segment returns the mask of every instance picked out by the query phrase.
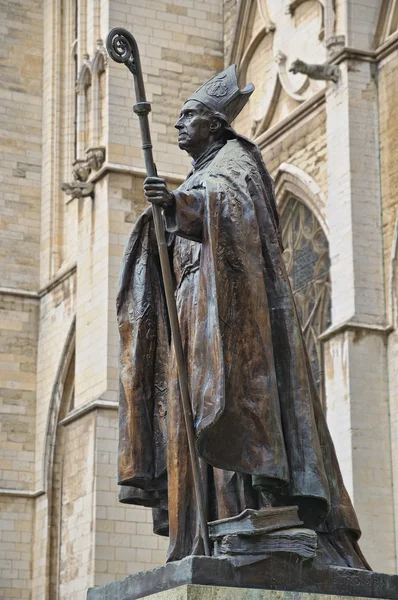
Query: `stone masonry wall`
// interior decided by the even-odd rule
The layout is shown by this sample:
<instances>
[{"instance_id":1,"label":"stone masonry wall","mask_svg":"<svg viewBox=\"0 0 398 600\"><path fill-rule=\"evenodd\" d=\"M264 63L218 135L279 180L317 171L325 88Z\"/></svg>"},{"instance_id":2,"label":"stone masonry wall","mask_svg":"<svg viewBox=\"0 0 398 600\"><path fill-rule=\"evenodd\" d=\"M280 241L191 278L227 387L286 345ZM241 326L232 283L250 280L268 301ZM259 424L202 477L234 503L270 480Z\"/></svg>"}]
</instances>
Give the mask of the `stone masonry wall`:
<instances>
[{"instance_id":1,"label":"stone masonry wall","mask_svg":"<svg viewBox=\"0 0 398 600\"><path fill-rule=\"evenodd\" d=\"M7 295L0 296L0 415L0 488L12 489L20 491L34 491L35 437L36 356L38 305L37 299Z\"/></svg>"},{"instance_id":2,"label":"stone masonry wall","mask_svg":"<svg viewBox=\"0 0 398 600\"><path fill-rule=\"evenodd\" d=\"M38 299L0 293L0 495L0 598L29 598L31 583L31 557L32 527L34 500L28 497L19 497L15 494L30 495L34 490L35 438L36 359Z\"/></svg>"},{"instance_id":3,"label":"stone masonry wall","mask_svg":"<svg viewBox=\"0 0 398 600\"><path fill-rule=\"evenodd\" d=\"M159 171L185 174L189 166L189 158L179 150L176 144L177 136L174 126L183 103L196 88L223 67L223 14L221 1L197 2L190 0L180 2L169 0L148 0L143 7L141 0L111 0L109 7L109 27L122 26L131 31L136 38L139 46L148 101L152 102L151 131L155 157ZM126 67L113 64L109 66L108 88L109 92L109 161L143 168L138 119L131 109L135 102L132 77Z\"/></svg>"},{"instance_id":4,"label":"stone masonry wall","mask_svg":"<svg viewBox=\"0 0 398 600\"><path fill-rule=\"evenodd\" d=\"M29 598L31 585L31 559L33 500L28 496L34 491L36 373L38 300L34 293L10 293L10 288L36 292L38 285L39 251L42 119L42 4L40 0L19 1L2 3L0 34L1 60L0 119L0 274L0 542L0 598Z\"/></svg>"},{"instance_id":5,"label":"stone masonry wall","mask_svg":"<svg viewBox=\"0 0 398 600\"><path fill-rule=\"evenodd\" d=\"M152 534L152 514L150 509L138 506L122 504L118 502L118 487L116 483L115 470L117 459L118 428L116 411L102 410L97 412L96 445L96 485L95 544L94 550L95 566L94 584L101 585L122 578L131 573L149 569L165 562L165 552L168 542L167 538Z\"/></svg>"},{"instance_id":6,"label":"stone masonry wall","mask_svg":"<svg viewBox=\"0 0 398 600\"><path fill-rule=\"evenodd\" d=\"M32 534L33 514L33 499L8 496L1 496L0 501L0 521L1 527L0 550L0 598L6 600L19 600L31 598L31 578L32 574L31 551L33 538Z\"/></svg>"},{"instance_id":7,"label":"stone masonry wall","mask_svg":"<svg viewBox=\"0 0 398 600\"><path fill-rule=\"evenodd\" d=\"M323 192L325 199L327 195L326 143L326 115L323 105L303 120L262 148L263 157L270 174L275 178L281 163L285 162L297 167L312 178ZM326 205L318 205L319 211L326 222Z\"/></svg>"},{"instance_id":8,"label":"stone masonry wall","mask_svg":"<svg viewBox=\"0 0 398 600\"><path fill-rule=\"evenodd\" d=\"M2 26L0 30L0 45L2 49L2 83L0 93L1 106L0 113L0 128L7 133L2 136L0 143L0 171L1 183L0 196L1 216L0 257L2 286L32 290L37 289L39 258L38 249L40 226L41 145L42 93L42 2L38 0L28 0L2 3Z\"/></svg>"},{"instance_id":9,"label":"stone masonry wall","mask_svg":"<svg viewBox=\"0 0 398 600\"><path fill-rule=\"evenodd\" d=\"M383 61L379 66L378 79L379 101L380 140L380 161L381 177L382 211L385 281L388 282L390 278L391 257L394 229L397 217L398 201L397 193L398 187L398 156L396 150L396 142L398 135L398 49Z\"/></svg>"},{"instance_id":10,"label":"stone masonry wall","mask_svg":"<svg viewBox=\"0 0 398 600\"><path fill-rule=\"evenodd\" d=\"M387 317L394 330L390 335L388 339L389 373L389 411L390 415L392 467L394 498L395 522L395 535L398 540L398 431L398 374L397 370L398 348L398 249L397 245L398 193L398 158L396 150L396 141L398 134L398 108L397 104L398 84L398 51L396 50L380 63L378 77L380 134L380 159L384 261L384 271L387 305L388 310ZM398 569L398 554L396 565Z\"/></svg>"}]
</instances>

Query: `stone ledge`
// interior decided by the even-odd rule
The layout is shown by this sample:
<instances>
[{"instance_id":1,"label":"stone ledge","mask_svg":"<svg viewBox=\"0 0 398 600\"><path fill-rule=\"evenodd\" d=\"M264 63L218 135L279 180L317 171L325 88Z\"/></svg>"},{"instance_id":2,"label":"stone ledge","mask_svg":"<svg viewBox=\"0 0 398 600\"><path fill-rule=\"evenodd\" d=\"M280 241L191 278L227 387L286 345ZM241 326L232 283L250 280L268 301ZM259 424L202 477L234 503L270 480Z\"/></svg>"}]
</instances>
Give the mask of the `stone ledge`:
<instances>
[{"instance_id":1,"label":"stone ledge","mask_svg":"<svg viewBox=\"0 0 398 600\"><path fill-rule=\"evenodd\" d=\"M311 593L264 590L249 588L236 588L217 586L205 586L192 584L183 586L166 591L147 596L148 600L329 600L344 599L344 596L336 596L325 594L320 595Z\"/></svg>"},{"instance_id":2,"label":"stone ledge","mask_svg":"<svg viewBox=\"0 0 398 600\"><path fill-rule=\"evenodd\" d=\"M136 600L159 593L158 598L163 600L189 598L193 600L193 596L164 596L161 592L195 584L208 589L207 585L229 588L230 596L195 596L197 598L220 600L235 598L232 588L248 588L252 594L254 590L268 590L267 594L249 596L241 595L236 598L252 598L257 600L268 598L274 600L281 599L281 592L294 592L294 599L291 594L286 595L286 600L296 600L299 592L301 600L307 599L308 594L317 594L398 600L398 576L378 573L370 571L337 567L319 568L309 562L299 562L288 557L279 558L271 557L259 562L238 567L231 558L212 558L201 556L192 556L179 561L162 566L152 570L131 575L122 580L88 590L87 600Z\"/></svg>"}]
</instances>

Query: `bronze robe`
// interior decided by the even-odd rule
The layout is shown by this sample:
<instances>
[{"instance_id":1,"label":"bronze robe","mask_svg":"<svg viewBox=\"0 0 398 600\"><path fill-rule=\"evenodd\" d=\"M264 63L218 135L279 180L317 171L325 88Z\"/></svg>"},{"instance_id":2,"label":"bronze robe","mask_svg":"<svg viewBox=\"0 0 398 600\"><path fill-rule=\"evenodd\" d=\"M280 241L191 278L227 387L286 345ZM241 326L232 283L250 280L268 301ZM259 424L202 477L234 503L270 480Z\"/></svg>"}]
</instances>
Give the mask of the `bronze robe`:
<instances>
[{"instance_id":1,"label":"bronze robe","mask_svg":"<svg viewBox=\"0 0 398 600\"><path fill-rule=\"evenodd\" d=\"M363 566L356 543L361 530L341 476L333 445L317 394L281 251L279 224L272 183L256 145L239 136L220 147L210 149L175 193L176 205L164 212L176 282L176 299L185 354L209 520L233 516L247 507L262 507L271 496L274 505L297 505L304 524L318 531L339 556L335 563ZM170 537L168 560L176 560L190 554L203 553L178 386L176 365L170 337L150 207L139 219L130 237L123 260L117 309L120 334L120 408L119 481L122 501L154 507L155 530Z\"/></svg>"}]
</instances>

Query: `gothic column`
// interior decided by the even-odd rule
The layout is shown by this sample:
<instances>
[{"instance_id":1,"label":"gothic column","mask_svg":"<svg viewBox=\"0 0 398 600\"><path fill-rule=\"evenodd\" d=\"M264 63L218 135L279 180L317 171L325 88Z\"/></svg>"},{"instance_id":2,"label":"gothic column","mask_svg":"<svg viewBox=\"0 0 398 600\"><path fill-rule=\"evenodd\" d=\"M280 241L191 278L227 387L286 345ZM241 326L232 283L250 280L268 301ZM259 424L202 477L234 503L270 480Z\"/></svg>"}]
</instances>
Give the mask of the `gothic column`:
<instances>
[{"instance_id":1,"label":"gothic column","mask_svg":"<svg viewBox=\"0 0 398 600\"><path fill-rule=\"evenodd\" d=\"M328 219L330 238L332 305L332 325L323 336L325 346L327 415L346 485L356 508L363 533L361 546L375 570L394 572L395 558L389 412L388 405L388 373L387 360L380 186L377 89L375 79L375 66L369 51L378 7L361 7L361 20L356 13L356 7L348 0L340 8L346 15L336 21L344 24L340 39L342 46L335 53L334 62L340 66L340 78L337 84L329 84L326 106L327 113Z\"/></svg>"}]
</instances>

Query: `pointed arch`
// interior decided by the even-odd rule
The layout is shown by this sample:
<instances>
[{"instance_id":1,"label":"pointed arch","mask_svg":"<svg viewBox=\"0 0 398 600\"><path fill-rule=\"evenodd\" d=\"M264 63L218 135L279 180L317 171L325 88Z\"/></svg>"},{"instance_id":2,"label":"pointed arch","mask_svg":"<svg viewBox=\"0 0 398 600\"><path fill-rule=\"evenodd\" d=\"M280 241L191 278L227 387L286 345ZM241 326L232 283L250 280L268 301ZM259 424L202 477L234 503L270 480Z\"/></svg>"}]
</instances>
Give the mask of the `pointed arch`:
<instances>
[{"instance_id":1,"label":"pointed arch","mask_svg":"<svg viewBox=\"0 0 398 600\"><path fill-rule=\"evenodd\" d=\"M330 266L328 235L327 227L319 204L325 205L323 195L319 187L313 179L300 169L287 163L282 163L276 177L276 196L279 205L282 239L285 250L283 255L287 272L289 276L315 380L323 404L325 407L324 376L324 361L323 346L318 337L330 326L331 317Z\"/></svg>"},{"instance_id":2,"label":"pointed arch","mask_svg":"<svg viewBox=\"0 0 398 600\"><path fill-rule=\"evenodd\" d=\"M394 329L398 329L398 213L395 223L390 259L389 285L387 297L387 310L388 322Z\"/></svg>"},{"instance_id":3,"label":"pointed arch","mask_svg":"<svg viewBox=\"0 0 398 600\"><path fill-rule=\"evenodd\" d=\"M90 146L94 148L100 145L102 125L103 121L103 101L105 93L104 89L106 84L105 76L105 72L107 65L107 54L101 38L97 42L97 49L92 62L92 99L91 103L92 111L92 129L91 133Z\"/></svg>"},{"instance_id":4,"label":"pointed arch","mask_svg":"<svg viewBox=\"0 0 398 600\"><path fill-rule=\"evenodd\" d=\"M398 0L383 0L380 12L373 44L374 49L376 49L386 41L391 36L398 31Z\"/></svg>"},{"instance_id":5,"label":"pointed arch","mask_svg":"<svg viewBox=\"0 0 398 600\"><path fill-rule=\"evenodd\" d=\"M91 88L92 81L91 64L88 55L85 55L83 64L79 72L76 84L77 102L77 159L84 159L84 152L89 143L91 126L90 126L92 102L91 97Z\"/></svg>"},{"instance_id":6,"label":"pointed arch","mask_svg":"<svg viewBox=\"0 0 398 600\"><path fill-rule=\"evenodd\" d=\"M227 64L236 63L238 66L241 62L246 48L250 42L249 35L251 27L251 23L258 9L262 22L261 31L262 35L275 30L275 25L270 18L265 0L252 1L240 0L237 10L232 42L229 55L227 60Z\"/></svg>"},{"instance_id":7,"label":"pointed arch","mask_svg":"<svg viewBox=\"0 0 398 600\"><path fill-rule=\"evenodd\" d=\"M46 494L45 499L47 511L46 517L47 523L46 529L48 534L44 540L45 552L44 550L46 578L44 597L49 600L56 597L54 590L54 578L58 578L58 569L53 568L54 563L58 562L58 552L54 549L57 545L54 541L54 527L59 533L53 513L54 500L57 494L54 484L54 462L56 453L58 425L63 412L68 410L73 392L74 365L76 326L76 318L74 317L69 328L65 342L58 365L51 394L46 426L45 443L42 474L43 488ZM59 479L63 479L61 474Z\"/></svg>"},{"instance_id":8,"label":"pointed arch","mask_svg":"<svg viewBox=\"0 0 398 600\"><path fill-rule=\"evenodd\" d=\"M91 70L93 74L106 69L107 65L108 56L105 49L103 42L100 38L97 42L97 49L93 58L92 63Z\"/></svg>"},{"instance_id":9,"label":"pointed arch","mask_svg":"<svg viewBox=\"0 0 398 600\"><path fill-rule=\"evenodd\" d=\"M262 72L260 83L256 85L256 90L242 113L238 118L235 125L251 137L256 138L263 129L269 125L276 108L281 88L278 76L278 68L274 60L273 49L275 25L270 18L267 7L267 3L263 0L254 0L249 2L242 0L238 7L236 21L228 64L236 63L238 68L240 84L244 85L248 79L252 80L251 70L255 73Z\"/></svg>"},{"instance_id":10,"label":"pointed arch","mask_svg":"<svg viewBox=\"0 0 398 600\"><path fill-rule=\"evenodd\" d=\"M43 467L42 471L43 475L43 489L47 492L51 486L52 472L52 468L56 439L56 435L61 407L61 402L65 397L64 393L65 385L75 353L76 320L75 316L70 326L61 356L58 366L51 395L46 427L45 442L45 447L43 459Z\"/></svg>"},{"instance_id":11,"label":"pointed arch","mask_svg":"<svg viewBox=\"0 0 398 600\"><path fill-rule=\"evenodd\" d=\"M297 197L313 212L320 224L327 238L329 237L329 229L325 218L326 206L326 198L320 187L312 177L300 168L290 163L282 162L279 167L275 177L275 193L278 205L279 212L282 213L290 195Z\"/></svg>"},{"instance_id":12,"label":"pointed arch","mask_svg":"<svg viewBox=\"0 0 398 600\"><path fill-rule=\"evenodd\" d=\"M91 72L91 66L87 56L86 56L83 64L79 72L77 79L77 84L78 88L79 88L91 85L91 81L92 77Z\"/></svg>"}]
</instances>

